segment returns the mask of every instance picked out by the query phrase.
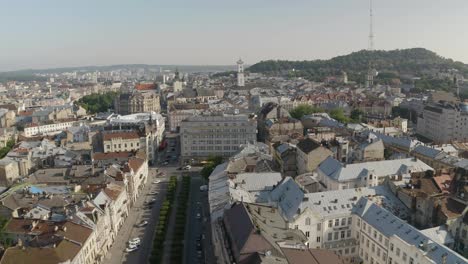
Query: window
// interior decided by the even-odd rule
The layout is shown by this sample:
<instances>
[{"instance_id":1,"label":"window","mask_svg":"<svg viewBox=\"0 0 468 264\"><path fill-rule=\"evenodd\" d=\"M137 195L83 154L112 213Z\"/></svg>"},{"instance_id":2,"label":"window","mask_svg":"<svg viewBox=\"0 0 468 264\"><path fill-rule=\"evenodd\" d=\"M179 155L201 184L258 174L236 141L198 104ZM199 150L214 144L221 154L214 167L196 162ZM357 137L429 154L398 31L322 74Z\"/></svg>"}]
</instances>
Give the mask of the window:
<instances>
[{"instance_id":1,"label":"window","mask_svg":"<svg viewBox=\"0 0 468 264\"><path fill-rule=\"evenodd\" d=\"M355 252L355 247L352 247L351 249L351 253L354 254Z\"/></svg>"},{"instance_id":2,"label":"window","mask_svg":"<svg viewBox=\"0 0 468 264\"><path fill-rule=\"evenodd\" d=\"M393 243L390 243L390 251L393 252L394 248L394 247Z\"/></svg>"},{"instance_id":3,"label":"window","mask_svg":"<svg viewBox=\"0 0 468 264\"><path fill-rule=\"evenodd\" d=\"M364 232L366 228L366 223L364 221L363 223L363 228Z\"/></svg>"},{"instance_id":4,"label":"window","mask_svg":"<svg viewBox=\"0 0 468 264\"><path fill-rule=\"evenodd\" d=\"M310 232L309 231L305 231L307 232L305 233L306 237L310 237Z\"/></svg>"},{"instance_id":5,"label":"window","mask_svg":"<svg viewBox=\"0 0 468 264\"><path fill-rule=\"evenodd\" d=\"M298 229L298 225L295 225L295 229L297 230Z\"/></svg>"},{"instance_id":6,"label":"window","mask_svg":"<svg viewBox=\"0 0 468 264\"><path fill-rule=\"evenodd\" d=\"M334 240L338 240L339 234L339 232L334 232Z\"/></svg>"},{"instance_id":7,"label":"window","mask_svg":"<svg viewBox=\"0 0 468 264\"><path fill-rule=\"evenodd\" d=\"M393 264L393 261L391 257L389 257L389 259L388 264Z\"/></svg>"},{"instance_id":8,"label":"window","mask_svg":"<svg viewBox=\"0 0 468 264\"><path fill-rule=\"evenodd\" d=\"M347 230L347 235L346 236L347 238L351 237L351 230Z\"/></svg>"},{"instance_id":9,"label":"window","mask_svg":"<svg viewBox=\"0 0 468 264\"><path fill-rule=\"evenodd\" d=\"M335 226L339 226L339 219L335 219Z\"/></svg>"},{"instance_id":10,"label":"window","mask_svg":"<svg viewBox=\"0 0 468 264\"><path fill-rule=\"evenodd\" d=\"M403 261L406 261L407 257L407 254L405 253L403 253Z\"/></svg>"},{"instance_id":11,"label":"window","mask_svg":"<svg viewBox=\"0 0 468 264\"><path fill-rule=\"evenodd\" d=\"M352 217L349 217L348 220L348 225L351 225L352 223Z\"/></svg>"},{"instance_id":12,"label":"window","mask_svg":"<svg viewBox=\"0 0 468 264\"><path fill-rule=\"evenodd\" d=\"M344 252L346 253L344 254L349 254L349 248L346 248Z\"/></svg>"},{"instance_id":13,"label":"window","mask_svg":"<svg viewBox=\"0 0 468 264\"><path fill-rule=\"evenodd\" d=\"M379 234L379 242L382 243L382 238L383 238L381 234Z\"/></svg>"},{"instance_id":14,"label":"window","mask_svg":"<svg viewBox=\"0 0 468 264\"><path fill-rule=\"evenodd\" d=\"M373 236L376 240L377 236L377 233L374 229Z\"/></svg>"},{"instance_id":15,"label":"window","mask_svg":"<svg viewBox=\"0 0 468 264\"><path fill-rule=\"evenodd\" d=\"M345 237L345 231L341 231L341 239L344 239Z\"/></svg>"},{"instance_id":16,"label":"window","mask_svg":"<svg viewBox=\"0 0 468 264\"><path fill-rule=\"evenodd\" d=\"M382 256L383 261L386 261L387 258L387 254L385 253L383 253Z\"/></svg>"},{"instance_id":17,"label":"window","mask_svg":"<svg viewBox=\"0 0 468 264\"><path fill-rule=\"evenodd\" d=\"M372 243L371 247L373 254L375 251L375 245L376 244Z\"/></svg>"},{"instance_id":18,"label":"window","mask_svg":"<svg viewBox=\"0 0 468 264\"><path fill-rule=\"evenodd\" d=\"M366 239L366 247L370 248L369 247L369 241L370 240Z\"/></svg>"},{"instance_id":19,"label":"window","mask_svg":"<svg viewBox=\"0 0 468 264\"><path fill-rule=\"evenodd\" d=\"M316 239L316 240L319 244L321 240L321 237L319 235Z\"/></svg>"},{"instance_id":20,"label":"window","mask_svg":"<svg viewBox=\"0 0 468 264\"><path fill-rule=\"evenodd\" d=\"M127 148L127 143L126 144L125 142L124 147Z\"/></svg>"},{"instance_id":21,"label":"window","mask_svg":"<svg viewBox=\"0 0 468 264\"><path fill-rule=\"evenodd\" d=\"M410 264L414 264L414 260L411 256L409 262Z\"/></svg>"},{"instance_id":22,"label":"window","mask_svg":"<svg viewBox=\"0 0 468 264\"><path fill-rule=\"evenodd\" d=\"M328 241L332 241L332 233L328 233Z\"/></svg>"},{"instance_id":23,"label":"window","mask_svg":"<svg viewBox=\"0 0 468 264\"><path fill-rule=\"evenodd\" d=\"M381 250L379 249L381 248L377 248L377 256L380 257Z\"/></svg>"},{"instance_id":24,"label":"window","mask_svg":"<svg viewBox=\"0 0 468 264\"><path fill-rule=\"evenodd\" d=\"M305 220L305 225L310 225L311 224L311 220L308 216Z\"/></svg>"},{"instance_id":25,"label":"window","mask_svg":"<svg viewBox=\"0 0 468 264\"><path fill-rule=\"evenodd\" d=\"M399 256L400 256L400 250L398 247L396 250L396 255Z\"/></svg>"},{"instance_id":26,"label":"window","mask_svg":"<svg viewBox=\"0 0 468 264\"><path fill-rule=\"evenodd\" d=\"M385 239L385 243L384 243L387 248L389 241L388 239L387 239Z\"/></svg>"},{"instance_id":27,"label":"window","mask_svg":"<svg viewBox=\"0 0 468 264\"><path fill-rule=\"evenodd\" d=\"M334 221L330 220L328 222L328 227L332 227L333 226L333 222Z\"/></svg>"},{"instance_id":28,"label":"window","mask_svg":"<svg viewBox=\"0 0 468 264\"><path fill-rule=\"evenodd\" d=\"M346 218L343 218L341 221L341 225L344 226L346 225Z\"/></svg>"},{"instance_id":29,"label":"window","mask_svg":"<svg viewBox=\"0 0 468 264\"><path fill-rule=\"evenodd\" d=\"M360 219L357 219L357 226L360 227Z\"/></svg>"},{"instance_id":30,"label":"window","mask_svg":"<svg viewBox=\"0 0 468 264\"><path fill-rule=\"evenodd\" d=\"M321 223L318 223L317 226L317 231L321 231Z\"/></svg>"}]
</instances>

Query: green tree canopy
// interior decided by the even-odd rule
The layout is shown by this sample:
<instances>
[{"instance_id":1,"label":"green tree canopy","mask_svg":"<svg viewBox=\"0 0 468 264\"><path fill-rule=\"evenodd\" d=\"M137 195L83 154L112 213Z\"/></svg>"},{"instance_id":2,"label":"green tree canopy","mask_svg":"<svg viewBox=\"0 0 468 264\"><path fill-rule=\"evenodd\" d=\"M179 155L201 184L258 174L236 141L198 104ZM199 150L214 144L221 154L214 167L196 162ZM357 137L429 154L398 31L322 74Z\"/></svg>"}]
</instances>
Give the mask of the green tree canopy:
<instances>
[{"instance_id":1,"label":"green tree canopy","mask_svg":"<svg viewBox=\"0 0 468 264\"><path fill-rule=\"evenodd\" d=\"M109 110L109 109L113 109L113 103L116 96L118 96L118 93L112 92L107 92L109 93L99 94L93 94L85 96L79 99L76 103L78 105L83 107L88 113L93 114L101 112L105 112Z\"/></svg>"},{"instance_id":2,"label":"green tree canopy","mask_svg":"<svg viewBox=\"0 0 468 264\"><path fill-rule=\"evenodd\" d=\"M330 117L331 117L338 121L342 123L349 123L351 121L349 117L345 116L343 109L339 108L334 108L336 109L332 109L329 113Z\"/></svg>"},{"instance_id":3,"label":"green tree canopy","mask_svg":"<svg viewBox=\"0 0 468 264\"><path fill-rule=\"evenodd\" d=\"M300 105L290 111L290 113L292 117L297 119L301 119L303 116L308 115L315 113L324 112L324 110L320 108L314 107L309 105L303 104L304 105Z\"/></svg>"}]
</instances>

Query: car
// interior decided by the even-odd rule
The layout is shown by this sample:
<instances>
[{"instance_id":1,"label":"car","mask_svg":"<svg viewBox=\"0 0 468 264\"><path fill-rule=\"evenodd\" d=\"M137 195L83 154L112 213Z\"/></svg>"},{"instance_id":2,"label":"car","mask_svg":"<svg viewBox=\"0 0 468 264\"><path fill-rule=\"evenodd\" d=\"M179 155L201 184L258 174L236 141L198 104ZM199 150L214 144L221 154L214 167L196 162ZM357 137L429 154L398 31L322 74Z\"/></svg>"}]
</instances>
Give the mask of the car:
<instances>
[{"instance_id":1,"label":"car","mask_svg":"<svg viewBox=\"0 0 468 264\"><path fill-rule=\"evenodd\" d=\"M182 168L184 170L190 170L191 169L191 165L187 165Z\"/></svg>"},{"instance_id":2,"label":"car","mask_svg":"<svg viewBox=\"0 0 468 264\"><path fill-rule=\"evenodd\" d=\"M156 199L154 198L146 202L148 205L151 205L155 203L156 201Z\"/></svg>"},{"instance_id":3,"label":"car","mask_svg":"<svg viewBox=\"0 0 468 264\"><path fill-rule=\"evenodd\" d=\"M148 221L144 220L140 222L141 223L136 226L140 227L143 227L147 225L148 223Z\"/></svg>"},{"instance_id":4,"label":"car","mask_svg":"<svg viewBox=\"0 0 468 264\"><path fill-rule=\"evenodd\" d=\"M207 185L203 185L201 186L200 187L200 191L207 191L208 190L208 186Z\"/></svg>"},{"instance_id":5,"label":"car","mask_svg":"<svg viewBox=\"0 0 468 264\"><path fill-rule=\"evenodd\" d=\"M158 184L162 181L158 180L156 180L152 182L154 183L152 184Z\"/></svg>"},{"instance_id":6,"label":"car","mask_svg":"<svg viewBox=\"0 0 468 264\"><path fill-rule=\"evenodd\" d=\"M136 238L133 238L127 242L130 244L139 244L141 243L141 239L138 237L134 237Z\"/></svg>"},{"instance_id":7,"label":"car","mask_svg":"<svg viewBox=\"0 0 468 264\"><path fill-rule=\"evenodd\" d=\"M166 161L161 164L163 165L168 165L169 163L167 160Z\"/></svg>"},{"instance_id":8,"label":"car","mask_svg":"<svg viewBox=\"0 0 468 264\"><path fill-rule=\"evenodd\" d=\"M160 176L164 176L166 174L164 172L160 172L156 175Z\"/></svg>"},{"instance_id":9,"label":"car","mask_svg":"<svg viewBox=\"0 0 468 264\"><path fill-rule=\"evenodd\" d=\"M196 216L197 219L200 219L201 218L201 214L199 213L197 213Z\"/></svg>"},{"instance_id":10,"label":"car","mask_svg":"<svg viewBox=\"0 0 468 264\"><path fill-rule=\"evenodd\" d=\"M159 193L155 191L152 191L148 194L152 195L156 195Z\"/></svg>"},{"instance_id":11,"label":"car","mask_svg":"<svg viewBox=\"0 0 468 264\"><path fill-rule=\"evenodd\" d=\"M135 245L134 246L130 245L125 249L125 253L126 252L128 253L133 252L139 249L139 246Z\"/></svg>"}]
</instances>

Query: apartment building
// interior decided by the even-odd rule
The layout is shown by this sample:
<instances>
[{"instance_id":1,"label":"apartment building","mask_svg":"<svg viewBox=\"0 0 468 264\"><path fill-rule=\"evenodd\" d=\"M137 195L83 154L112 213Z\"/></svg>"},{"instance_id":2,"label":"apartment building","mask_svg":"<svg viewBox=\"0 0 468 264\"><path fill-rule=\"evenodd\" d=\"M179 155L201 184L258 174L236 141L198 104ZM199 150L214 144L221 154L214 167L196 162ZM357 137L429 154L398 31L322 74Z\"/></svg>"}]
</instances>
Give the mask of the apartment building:
<instances>
[{"instance_id":1,"label":"apartment building","mask_svg":"<svg viewBox=\"0 0 468 264\"><path fill-rule=\"evenodd\" d=\"M135 151L140 149L140 137L138 133L134 131L118 131L114 132L103 133L103 147L104 153L115 152L122 152Z\"/></svg>"},{"instance_id":2,"label":"apartment building","mask_svg":"<svg viewBox=\"0 0 468 264\"><path fill-rule=\"evenodd\" d=\"M149 112L154 112L159 113L161 109L160 104L160 97L158 92L154 90L135 90L131 92L123 93L116 97L114 104L115 111L119 114L124 115L140 113Z\"/></svg>"},{"instance_id":3,"label":"apartment building","mask_svg":"<svg viewBox=\"0 0 468 264\"><path fill-rule=\"evenodd\" d=\"M29 126L24 128L24 134L26 137L30 137L42 134L51 134L56 133L67 130L68 128L72 127L75 123L75 121L67 121L65 122L59 122L44 124L32 124Z\"/></svg>"},{"instance_id":4,"label":"apartment building","mask_svg":"<svg viewBox=\"0 0 468 264\"><path fill-rule=\"evenodd\" d=\"M359 259L365 264L398 264L402 263L415 264L460 264L467 263L467 260L444 245L440 238L439 232L434 232L434 237L428 232L420 231L407 223L386 209L363 197L356 204L353 210L354 229L356 233L356 237L360 240L359 247Z\"/></svg>"},{"instance_id":5,"label":"apartment building","mask_svg":"<svg viewBox=\"0 0 468 264\"><path fill-rule=\"evenodd\" d=\"M424 107L422 114L418 119L417 126L417 133L433 141L437 144L442 144L449 143L453 141L468 142L468 103L451 104L447 103L439 103L435 104L433 103Z\"/></svg>"},{"instance_id":6,"label":"apartment building","mask_svg":"<svg viewBox=\"0 0 468 264\"><path fill-rule=\"evenodd\" d=\"M320 181L326 186L328 190L338 190L361 187L367 187L380 185L386 178L395 177L410 177L410 173L417 172L433 171L432 168L416 158L412 158L393 160L388 160L369 162L350 164L343 164L331 157L328 157L318 166L317 171Z\"/></svg>"},{"instance_id":7,"label":"apartment building","mask_svg":"<svg viewBox=\"0 0 468 264\"><path fill-rule=\"evenodd\" d=\"M256 142L257 132L257 125L255 120L245 115L205 115L201 116L193 116L183 120L180 124L181 150L182 163L189 163L193 160L198 161L204 160L210 156L216 156L229 157L238 151L240 145L250 143Z\"/></svg>"}]
</instances>

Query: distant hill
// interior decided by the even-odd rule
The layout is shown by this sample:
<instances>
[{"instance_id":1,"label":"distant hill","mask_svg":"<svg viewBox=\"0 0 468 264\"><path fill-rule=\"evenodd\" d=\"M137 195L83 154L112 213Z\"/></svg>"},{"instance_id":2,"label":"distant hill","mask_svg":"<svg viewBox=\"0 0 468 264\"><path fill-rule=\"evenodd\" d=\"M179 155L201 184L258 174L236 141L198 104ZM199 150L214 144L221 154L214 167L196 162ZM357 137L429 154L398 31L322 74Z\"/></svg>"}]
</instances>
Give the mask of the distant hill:
<instances>
[{"instance_id":1,"label":"distant hill","mask_svg":"<svg viewBox=\"0 0 468 264\"><path fill-rule=\"evenodd\" d=\"M468 76L468 65L442 57L433 52L423 48L413 48L411 49L402 49L387 51L371 51L363 50L346 55L337 57L327 60L297 61L275 60L262 61L249 67L248 71L252 72L270 74L286 73L311 79L323 80L323 78L329 75L336 75L343 71L347 72L350 79L355 81L362 82L368 69L368 64L371 58L374 66L379 72L386 73L388 77L399 77L404 74L413 75L423 77L431 72L444 71L450 69L458 69L463 75ZM296 71L292 72L293 68Z\"/></svg>"}]
</instances>

